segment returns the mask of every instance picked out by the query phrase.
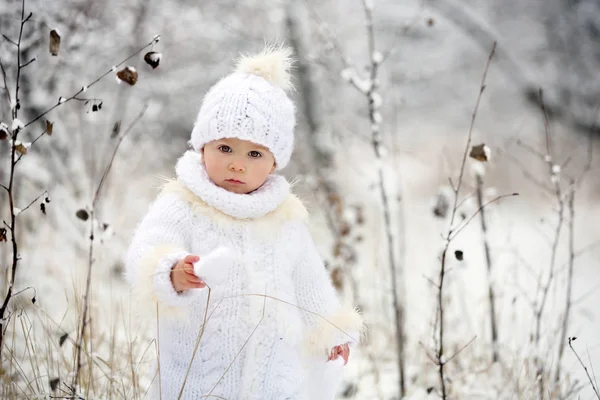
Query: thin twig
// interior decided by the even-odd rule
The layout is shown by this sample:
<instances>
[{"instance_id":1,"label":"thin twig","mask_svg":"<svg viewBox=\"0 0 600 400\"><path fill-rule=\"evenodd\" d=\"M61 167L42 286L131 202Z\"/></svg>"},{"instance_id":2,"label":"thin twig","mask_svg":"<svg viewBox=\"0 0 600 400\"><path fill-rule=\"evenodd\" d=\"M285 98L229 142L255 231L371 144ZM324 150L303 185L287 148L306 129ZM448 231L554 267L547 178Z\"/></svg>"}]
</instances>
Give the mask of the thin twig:
<instances>
[{"instance_id":1,"label":"thin twig","mask_svg":"<svg viewBox=\"0 0 600 400\"><path fill-rule=\"evenodd\" d=\"M141 113L132 122L123 135L119 139L114 149L110 160L99 183L93 199L89 217L90 226L88 266L85 293L84 291L83 311L80 329L78 333L76 349L75 362L76 368L72 383L72 386L74 390L73 395L77 391L79 375L81 368L81 353L85 331L87 324L87 316L89 309L89 297L93 262L94 240L94 231L96 206L99 199L99 194L106 177L110 171L114 159L122 141L129 132L137 123L146 110L147 106L144 106Z\"/></svg>"},{"instance_id":2,"label":"thin twig","mask_svg":"<svg viewBox=\"0 0 600 400\"><path fill-rule=\"evenodd\" d=\"M498 334L496 318L494 289L492 275L492 261L488 239L487 222L485 216L485 212L483 204L483 179L482 175L478 174L476 175L477 195L477 200L480 211L480 218L484 251L488 277L488 298L490 310L490 323L492 343L492 362L494 363L498 361Z\"/></svg>"},{"instance_id":3,"label":"thin twig","mask_svg":"<svg viewBox=\"0 0 600 400\"><path fill-rule=\"evenodd\" d=\"M106 178L111 170L115 157L122 142L135 125L136 125L143 116L148 108L148 104L145 104L140 112L134 119L127 128L122 135L119 136L117 143L114 149L110 159L104 171L99 184L95 193L92 204L92 208L95 208L96 202L98 201L100 193Z\"/></svg>"},{"instance_id":4,"label":"thin twig","mask_svg":"<svg viewBox=\"0 0 600 400\"><path fill-rule=\"evenodd\" d=\"M43 196L48 193L45 191L37 197L28 205L23 209L22 209L21 213L22 213L28 209L34 204Z\"/></svg>"},{"instance_id":5,"label":"thin twig","mask_svg":"<svg viewBox=\"0 0 600 400\"><path fill-rule=\"evenodd\" d=\"M546 145L546 154L543 160L547 163L549 174L553 183L554 194L558 203L558 221L555 229L551 252L550 265L550 269L546 283L540 288L538 284L538 293L540 289L542 292L541 300L535 314L535 324L534 343L536 347L536 354L534 360L536 367L536 376L538 376L538 394L540 398L544 397L545 388L544 369L544 362L539 355L540 351L539 345L541 337L542 321L543 313L547 302L549 290L555 275L555 268L556 260L561 233L564 220L564 208L565 206L562 191L560 184L559 174L554 171L553 156L551 152L551 139L547 113L544 104L542 90L540 89L539 93L541 109L544 119L544 129Z\"/></svg>"},{"instance_id":6,"label":"thin twig","mask_svg":"<svg viewBox=\"0 0 600 400\"><path fill-rule=\"evenodd\" d=\"M238 351L233 359L219 379L210 391L207 396L211 396L213 392L232 366L246 346L264 319L265 315L266 303L267 296L265 291L263 302L262 315L260 319L244 343Z\"/></svg>"},{"instance_id":7,"label":"thin twig","mask_svg":"<svg viewBox=\"0 0 600 400\"><path fill-rule=\"evenodd\" d=\"M567 332L572 304L572 287L574 271L575 254L574 249L574 225L575 211L574 206L575 190L571 190L569 194L568 206L569 212L569 222L568 226L569 238L569 264L567 282L567 289L565 301L565 310L560 333L558 358L556 364L555 382L559 382L561 377L561 364L567 337Z\"/></svg>"},{"instance_id":8,"label":"thin twig","mask_svg":"<svg viewBox=\"0 0 600 400\"><path fill-rule=\"evenodd\" d=\"M589 373L587 368L575 350L572 345L572 340L573 342L576 338L574 337L569 337L568 340L568 344L571 349L577 358L579 362L584 369L591 385L596 396L599 400L600 400L600 394Z\"/></svg>"},{"instance_id":9,"label":"thin twig","mask_svg":"<svg viewBox=\"0 0 600 400\"><path fill-rule=\"evenodd\" d=\"M496 47L496 43L494 42L486 63L482 77L479 91L472 115L460 169L458 181L454 190L454 204L452 210L449 229L445 238L446 243L442 252L437 297L437 319L439 325L437 331L438 335L437 339L436 364L438 367L438 374L441 387L441 396L443 400L447 399L445 368L446 362L444 354L445 349L444 344L445 312L444 314L444 283L447 270L447 255L451 242L462 229L461 228L454 232L453 226L456 215L461 185L462 185L467 155L470 149L473 129L481 98L485 88L485 83L487 75ZM477 213L477 211L467 222L467 224Z\"/></svg>"},{"instance_id":10,"label":"thin twig","mask_svg":"<svg viewBox=\"0 0 600 400\"><path fill-rule=\"evenodd\" d=\"M208 309L210 305L211 292L212 292L211 288L207 285L208 290L207 301L204 314L202 327L197 338L196 342L184 379L182 386L179 393L178 399L181 399L189 374L191 367L204 334L207 322L208 313Z\"/></svg>"},{"instance_id":11,"label":"thin twig","mask_svg":"<svg viewBox=\"0 0 600 400\"><path fill-rule=\"evenodd\" d=\"M449 358L445 362L445 363L449 363L452 360L472 343L477 337L477 335L475 335L472 339L458 350Z\"/></svg>"},{"instance_id":12,"label":"thin twig","mask_svg":"<svg viewBox=\"0 0 600 400\"><path fill-rule=\"evenodd\" d=\"M493 199L482 205L464 222L458 227L454 230L450 229L451 235L450 240L453 240L462 230L466 228L471 221L480 213L482 212L484 208L489 206L489 205L498 201L504 198L509 197L518 196L520 193L513 193L509 194L500 195Z\"/></svg>"}]
</instances>

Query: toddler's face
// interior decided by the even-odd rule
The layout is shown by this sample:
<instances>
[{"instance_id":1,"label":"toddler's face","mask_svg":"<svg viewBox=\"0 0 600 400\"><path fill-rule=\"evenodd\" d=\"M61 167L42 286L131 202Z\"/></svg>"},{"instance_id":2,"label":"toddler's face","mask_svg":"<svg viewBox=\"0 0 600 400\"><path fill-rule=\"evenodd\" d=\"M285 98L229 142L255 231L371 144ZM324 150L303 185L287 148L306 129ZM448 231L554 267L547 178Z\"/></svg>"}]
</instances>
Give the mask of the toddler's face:
<instances>
[{"instance_id":1,"label":"toddler's face","mask_svg":"<svg viewBox=\"0 0 600 400\"><path fill-rule=\"evenodd\" d=\"M203 162L210 178L216 185L234 193L246 194L258 189L275 169L275 160L273 154L266 148L249 141L232 138L226 138L207 143L202 150L203 156Z\"/></svg>"}]
</instances>

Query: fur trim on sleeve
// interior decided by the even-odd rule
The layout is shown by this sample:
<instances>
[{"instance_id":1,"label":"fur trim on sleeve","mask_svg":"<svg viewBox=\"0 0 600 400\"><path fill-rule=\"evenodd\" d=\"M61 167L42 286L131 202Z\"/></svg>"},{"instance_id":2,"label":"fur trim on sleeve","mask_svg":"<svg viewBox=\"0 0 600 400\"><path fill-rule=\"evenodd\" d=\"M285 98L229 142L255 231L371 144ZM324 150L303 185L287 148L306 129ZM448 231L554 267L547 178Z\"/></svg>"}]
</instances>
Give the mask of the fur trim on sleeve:
<instances>
[{"instance_id":1,"label":"fur trim on sleeve","mask_svg":"<svg viewBox=\"0 0 600 400\"><path fill-rule=\"evenodd\" d=\"M188 255L187 251L176 247L164 245L155 247L143 257L140 260L137 266L137 280L134 285L134 292L145 310L149 313L156 313L155 305L158 303L158 312L163 316L185 316L184 307L189 304L195 294L192 289L180 294L176 292L172 285L170 275L171 267L181 259Z\"/></svg>"},{"instance_id":2,"label":"fur trim on sleeve","mask_svg":"<svg viewBox=\"0 0 600 400\"><path fill-rule=\"evenodd\" d=\"M361 340L366 328L362 317L356 309L349 308L345 308L332 315L319 318L319 322L316 326L312 326L307 333L304 343L306 353L311 356L320 357L328 354L333 347L347 343L354 344L358 344Z\"/></svg>"}]
</instances>

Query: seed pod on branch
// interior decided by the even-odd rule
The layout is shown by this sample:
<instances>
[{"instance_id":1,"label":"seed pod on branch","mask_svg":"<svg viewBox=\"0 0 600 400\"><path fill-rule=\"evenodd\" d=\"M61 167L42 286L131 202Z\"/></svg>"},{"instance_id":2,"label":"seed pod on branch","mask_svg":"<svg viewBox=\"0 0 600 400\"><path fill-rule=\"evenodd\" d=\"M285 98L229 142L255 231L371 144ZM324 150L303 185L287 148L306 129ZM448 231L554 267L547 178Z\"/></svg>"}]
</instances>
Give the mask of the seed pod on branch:
<instances>
[{"instance_id":1,"label":"seed pod on branch","mask_svg":"<svg viewBox=\"0 0 600 400\"><path fill-rule=\"evenodd\" d=\"M490 149L486 144L481 144L479 145L472 146L469 156L479 161L485 162L489 161L491 153Z\"/></svg>"},{"instance_id":2,"label":"seed pod on branch","mask_svg":"<svg viewBox=\"0 0 600 400\"><path fill-rule=\"evenodd\" d=\"M50 33L49 50L52 56L57 56L59 52L60 48L61 37L57 30L51 30Z\"/></svg>"},{"instance_id":3,"label":"seed pod on branch","mask_svg":"<svg viewBox=\"0 0 600 400\"><path fill-rule=\"evenodd\" d=\"M144 57L144 61L154 69L158 67L161 59L162 58L162 54L158 52L151 51L151 52L146 53Z\"/></svg>"},{"instance_id":4,"label":"seed pod on branch","mask_svg":"<svg viewBox=\"0 0 600 400\"><path fill-rule=\"evenodd\" d=\"M130 66L126 66L123 70L117 72L116 76L117 74L118 79L127 83L132 86L136 84L138 78L138 74L135 68Z\"/></svg>"}]
</instances>

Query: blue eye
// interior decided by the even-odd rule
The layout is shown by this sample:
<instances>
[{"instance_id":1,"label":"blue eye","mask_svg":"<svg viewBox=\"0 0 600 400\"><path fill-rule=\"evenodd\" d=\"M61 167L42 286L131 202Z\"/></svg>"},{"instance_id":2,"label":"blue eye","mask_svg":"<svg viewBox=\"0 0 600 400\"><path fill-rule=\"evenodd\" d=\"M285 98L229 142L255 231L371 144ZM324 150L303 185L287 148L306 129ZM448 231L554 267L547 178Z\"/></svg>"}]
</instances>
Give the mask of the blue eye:
<instances>
[{"instance_id":1,"label":"blue eye","mask_svg":"<svg viewBox=\"0 0 600 400\"><path fill-rule=\"evenodd\" d=\"M220 145L218 149L222 152L227 153L231 153L232 151L231 147L230 147L226 145Z\"/></svg>"},{"instance_id":2,"label":"blue eye","mask_svg":"<svg viewBox=\"0 0 600 400\"><path fill-rule=\"evenodd\" d=\"M252 151L248 153L249 156L253 158L257 158L262 157L262 154L260 152L256 151Z\"/></svg>"}]
</instances>

